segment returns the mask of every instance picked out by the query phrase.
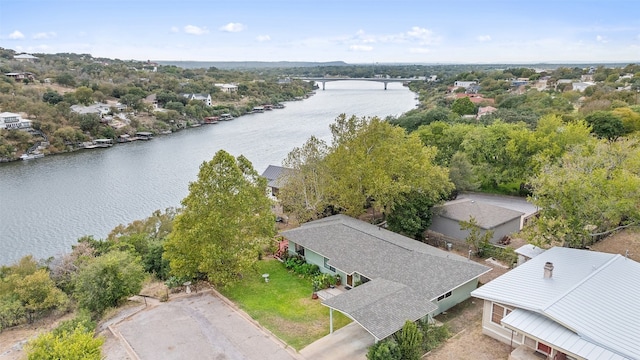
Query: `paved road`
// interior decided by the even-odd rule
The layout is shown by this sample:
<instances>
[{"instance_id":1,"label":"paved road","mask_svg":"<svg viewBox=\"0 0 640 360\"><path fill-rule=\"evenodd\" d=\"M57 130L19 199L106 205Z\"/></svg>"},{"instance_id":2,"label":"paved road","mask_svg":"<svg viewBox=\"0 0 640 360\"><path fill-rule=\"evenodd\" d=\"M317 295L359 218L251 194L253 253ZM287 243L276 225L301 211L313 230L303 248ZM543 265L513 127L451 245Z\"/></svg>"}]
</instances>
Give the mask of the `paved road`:
<instances>
[{"instance_id":1,"label":"paved road","mask_svg":"<svg viewBox=\"0 0 640 360\"><path fill-rule=\"evenodd\" d=\"M230 360L294 360L299 358L288 350L279 342L215 296L206 293L177 299L140 312L116 325L115 328L126 340L140 359L197 359Z\"/></svg>"}]
</instances>

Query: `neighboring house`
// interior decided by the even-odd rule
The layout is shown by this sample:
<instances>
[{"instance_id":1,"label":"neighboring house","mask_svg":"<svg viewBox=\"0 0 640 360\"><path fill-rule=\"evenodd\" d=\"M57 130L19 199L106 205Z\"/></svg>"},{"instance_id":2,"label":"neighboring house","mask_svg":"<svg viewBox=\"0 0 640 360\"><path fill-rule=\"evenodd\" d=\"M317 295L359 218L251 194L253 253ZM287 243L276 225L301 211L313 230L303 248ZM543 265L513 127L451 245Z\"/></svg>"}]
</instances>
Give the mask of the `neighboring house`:
<instances>
[{"instance_id":1,"label":"neighboring house","mask_svg":"<svg viewBox=\"0 0 640 360\"><path fill-rule=\"evenodd\" d=\"M442 205L436 206L433 209L432 223L428 230L436 232L455 239L464 241L469 236L469 231L460 229L461 221L469 221L472 216L475 219L479 228L484 232L489 231L493 231L493 235L489 242L496 244L506 237L521 230L523 225L523 212L469 199L461 199L448 202Z\"/></svg>"},{"instance_id":2,"label":"neighboring house","mask_svg":"<svg viewBox=\"0 0 640 360\"><path fill-rule=\"evenodd\" d=\"M16 55L15 54L14 59L21 62L34 62L40 59L36 57L29 54L19 54L21 55Z\"/></svg>"},{"instance_id":3,"label":"neighboring house","mask_svg":"<svg viewBox=\"0 0 640 360\"><path fill-rule=\"evenodd\" d=\"M155 109L158 109L159 106L158 105L157 95L155 94L151 94L142 100L145 104L148 104L152 106L154 110Z\"/></svg>"},{"instance_id":4,"label":"neighboring house","mask_svg":"<svg viewBox=\"0 0 640 360\"><path fill-rule=\"evenodd\" d=\"M476 118L478 119L485 115L488 115L498 110L496 108L492 106L486 106L484 107L479 107L478 110L477 116Z\"/></svg>"},{"instance_id":5,"label":"neighboring house","mask_svg":"<svg viewBox=\"0 0 640 360\"><path fill-rule=\"evenodd\" d=\"M107 104L103 103L96 103L87 106L75 104L70 107L71 111L75 112L79 114L96 114L102 118L107 115L108 115L111 110L111 106Z\"/></svg>"},{"instance_id":6,"label":"neighboring house","mask_svg":"<svg viewBox=\"0 0 640 360\"><path fill-rule=\"evenodd\" d=\"M286 178L286 174L293 169L273 165L269 165L265 171L260 175L268 180L268 188L270 197L276 200L279 190L283 185Z\"/></svg>"},{"instance_id":7,"label":"neighboring house","mask_svg":"<svg viewBox=\"0 0 640 360\"><path fill-rule=\"evenodd\" d=\"M186 98L190 101L192 100L196 100L204 102L207 106L212 106L212 99L210 95L211 94L200 94L192 93L194 94L189 93L182 94L182 96Z\"/></svg>"},{"instance_id":8,"label":"neighboring house","mask_svg":"<svg viewBox=\"0 0 640 360\"><path fill-rule=\"evenodd\" d=\"M596 84L592 82L573 82L572 85L572 90L580 92L582 92L587 88Z\"/></svg>"},{"instance_id":9,"label":"neighboring house","mask_svg":"<svg viewBox=\"0 0 640 360\"><path fill-rule=\"evenodd\" d=\"M540 254L514 269L472 292L472 296L484 300L482 333L517 348L511 354L510 359L538 359L536 355L550 359L640 359L640 264L621 255L559 247L555 247Z\"/></svg>"},{"instance_id":10,"label":"neighboring house","mask_svg":"<svg viewBox=\"0 0 640 360\"><path fill-rule=\"evenodd\" d=\"M330 217L306 223L298 228L281 232L282 236L289 242L289 253L302 255L308 263L318 265L323 273L340 276L342 282L349 291L322 300L322 304L330 308L330 315L336 309L358 323L379 341L400 330L407 320L413 321L430 318L469 298L470 292L477 287L479 277L488 272L489 268L459 256L362 221L343 215L335 215Z\"/></svg>"},{"instance_id":11,"label":"neighboring house","mask_svg":"<svg viewBox=\"0 0 640 360\"><path fill-rule=\"evenodd\" d=\"M8 112L2 112L0 115L0 129L27 129L31 128L31 120L23 119L20 114Z\"/></svg>"},{"instance_id":12,"label":"neighboring house","mask_svg":"<svg viewBox=\"0 0 640 360\"><path fill-rule=\"evenodd\" d=\"M222 84L218 83L214 85L224 91L222 92L229 93L233 93L237 92L238 88L238 86L234 84Z\"/></svg>"},{"instance_id":13,"label":"neighboring house","mask_svg":"<svg viewBox=\"0 0 640 360\"><path fill-rule=\"evenodd\" d=\"M467 97L471 100L471 102L477 105L484 103L489 104L494 104L495 100L491 98L485 98L480 94L459 93L454 95L456 99L460 98Z\"/></svg>"},{"instance_id":14,"label":"neighboring house","mask_svg":"<svg viewBox=\"0 0 640 360\"><path fill-rule=\"evenodd\" d=\"M531 244L525 244L514 251L518 255L517 266L521 265L527 261L539 255L546 250Z\"/></svg>"},{"instance_id":15,"label":"neighboring house","mask_svg":"<svg viewBox=\"0 0 640 360\"><path fill-rule=\"evenodd\" d=\"M455 87L461 87L466 89L473 85L477 85L477 81L455 81L454 84Z\"/></svg>"},{"instance_id":16,"label":"neighboring house","mask_svg":"<svg viewBox=\"0 0 640 360\"><path fill-rule=\"evenodd\" d=\"M16 81L23 81L26 79L33 81L35 78L34 74L30 72L8 72L10 73L5 73L5 76L12 78Z\"/></svg>"}]
</instances>

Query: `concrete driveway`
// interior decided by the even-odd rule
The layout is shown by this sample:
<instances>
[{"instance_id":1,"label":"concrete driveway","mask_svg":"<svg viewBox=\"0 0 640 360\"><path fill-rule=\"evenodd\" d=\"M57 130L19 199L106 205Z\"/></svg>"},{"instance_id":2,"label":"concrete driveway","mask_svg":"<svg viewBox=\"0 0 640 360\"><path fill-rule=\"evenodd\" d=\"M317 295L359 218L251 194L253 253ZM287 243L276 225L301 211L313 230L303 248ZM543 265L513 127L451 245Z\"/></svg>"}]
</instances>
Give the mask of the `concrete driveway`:
<instances>
[{"instance_id":1,"label":"concrete driveway","mask_svg":"<svg viewBox=\"0 0 640 360\"><path fill-rule=\"evenodd\" d=\"M110 327L123 346L128 349L126 357L107 356L108 359L124 358L143 359L201 359L224 360L291 360L300 359L299 355L254 323L244 314L210 293L202 293L180 298L145 309Z\"/></svg>"},{"instance_id":2,"label":"concrete driveway","mask_svg":"<svg viewBox=\"0 0 640 360\"><path fill-rule=\"evenodd\" d=\"M369 346L374 345L374 337L365 330L356 322L352 322L346 326L312 343L299 352L306 360L366 360L366 356Z\"/></svg>"}]
</instances>

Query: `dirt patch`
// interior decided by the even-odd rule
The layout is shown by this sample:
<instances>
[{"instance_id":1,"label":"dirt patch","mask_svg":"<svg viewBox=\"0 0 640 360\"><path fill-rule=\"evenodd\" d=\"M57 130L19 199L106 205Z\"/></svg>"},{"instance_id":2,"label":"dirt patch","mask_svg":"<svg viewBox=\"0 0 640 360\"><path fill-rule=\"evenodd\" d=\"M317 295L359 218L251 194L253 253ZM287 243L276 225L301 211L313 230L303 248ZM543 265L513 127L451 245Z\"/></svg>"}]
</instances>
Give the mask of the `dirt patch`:
<instances>
[{"instance_id":1,"label":"dirt patch","mask_svg":"<svg viewBox=\"0 0 640 360\"><path fill-rule=\"evenodd\" d=\"M76 315L73 313L67 313L62 316L56 315L52 315L34 322L33 324L28 324L19 326L0 332L0 359L5 360L15 360L22 359L25 355L23 348L26 343L40 334L51 330L58 326L60 322L73 318Z\"/></svg>"},{"instance_id":2,"label":"dirt patch","mask_svg":"<svg viewBox=\"0 0 640 360\"><path fill-rule=\"evenodd\" d=\"M600 241L590 247L591 250L603 252L607 253L620 254L624 256L628 253L629 258L634 260L640 262L640 228L637 227L633 228L627 228Z\"/></svg>"},{"instance_id":3,"label":"dirt patch","mask_svg":"<svg viewBox=\"0 0 640 360\"><path fill-rule=\"evenodd\" d=\"M437 316L436 320L448 325L453 336L439 347L426 355L425 359L447 360L460 359L478 359L482 360L507 359L511 350L509 346L482 334L482 321L483 301L475 298L470 298L450 309L446 312ZM483 259L471 258L477 262L493 269L489 272L481 276L479 281L484 284L506 273L509 269L499 264L488 262ZM466 256L462 252L458 252L462 256Z\"/></svg>"}]
</instances>

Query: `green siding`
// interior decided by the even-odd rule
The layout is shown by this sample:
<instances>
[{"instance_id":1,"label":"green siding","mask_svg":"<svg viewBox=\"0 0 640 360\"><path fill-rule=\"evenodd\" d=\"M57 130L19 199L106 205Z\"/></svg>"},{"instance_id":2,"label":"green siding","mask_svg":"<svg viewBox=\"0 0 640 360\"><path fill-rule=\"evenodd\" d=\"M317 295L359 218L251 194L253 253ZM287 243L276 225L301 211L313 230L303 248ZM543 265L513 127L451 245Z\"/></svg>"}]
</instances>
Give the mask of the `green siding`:
<instances>
[{"instance_id":1,"label":"green siding","mask_svg":"<svg viewBox=\"0 0 640 360\"><path fill-rule=\"evenodd\" d=\"M475 279L459 287L452 291L452 295L440 301L434 300L434 304L438 305L438 309L431 315L435 316L447 310L470 297L470 292L476 289L478 281Z\"/></svg>"}]
</instances>

